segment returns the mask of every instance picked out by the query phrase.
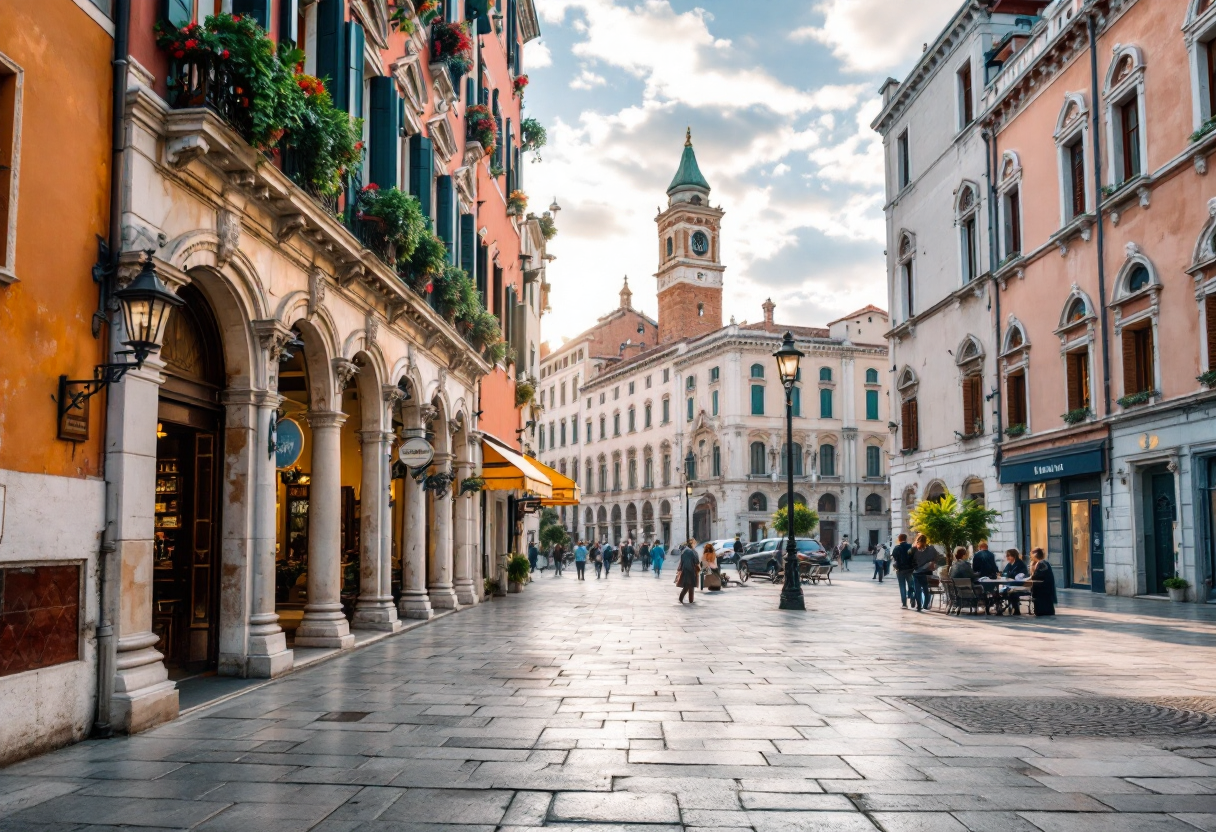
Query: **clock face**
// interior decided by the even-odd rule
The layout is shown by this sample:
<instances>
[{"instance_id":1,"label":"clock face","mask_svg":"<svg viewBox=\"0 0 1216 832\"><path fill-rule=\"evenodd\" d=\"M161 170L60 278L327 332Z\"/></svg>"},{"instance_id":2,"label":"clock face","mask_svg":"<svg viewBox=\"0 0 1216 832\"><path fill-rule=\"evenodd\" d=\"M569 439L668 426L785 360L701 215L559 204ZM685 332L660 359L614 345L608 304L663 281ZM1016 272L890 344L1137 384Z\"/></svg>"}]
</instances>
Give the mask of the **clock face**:
<instances>
[{"instance_id":1,"label":"clock face","mask_svg":"<svg viewBox=\"0 0 1216 832\"><path fill-rule=\"evenodd\" d=\"M707 237L703 232L697 231L692 237L692 249L695 254L703 256L709 251L709 242Z\"/></svg>"}]
</instances>

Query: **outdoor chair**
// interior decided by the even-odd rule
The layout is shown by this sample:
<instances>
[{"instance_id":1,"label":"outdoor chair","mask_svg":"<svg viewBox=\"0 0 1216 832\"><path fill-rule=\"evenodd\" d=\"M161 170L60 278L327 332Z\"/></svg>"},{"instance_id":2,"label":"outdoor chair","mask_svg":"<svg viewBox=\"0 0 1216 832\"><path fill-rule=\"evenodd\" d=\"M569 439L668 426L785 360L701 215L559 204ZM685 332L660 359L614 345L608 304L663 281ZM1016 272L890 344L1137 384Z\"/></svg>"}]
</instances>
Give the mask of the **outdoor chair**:
<instances>
[{"instance_id":1,"label":"outdoor chair","mask_svg":"<svg viewBox=\"0 0 1216 832\"><path fill-rule=\"evenodd\" d=\"M945 594L944 582L950 581L933 575L928 578L929 590L929 607L932 607L933 597L937 596L939 600L939 604L945 605L947 601Z\"/></svg>"},{"instance_id":2,"label":"outdoor chair","mask_svg":"<svg viewBox=\"0 0 1216 832\"><path fill-rule=\"evenodd\" d=\"M939 594L946 613L950 614L955 607L957 602L955 585L953 580L947 578L945 579L939 579ZM934 593L932 584L930 590L930 601Z\"/></svg>"},{"instance_id":3,"label":"outdoor chair","mask_svg":"<svg viewBox=\"0 0 1216 832\"><path fill-rule=\"evenodd\" d=\"M978 613L978 607L983 601L980 590L974 585L971 579L961 578L954 580L955 608L956 614L961 614L963 607L969 608L973 614Z\"/></svg>"},{"instance_id":4,"label":"outdoor chair","mask_svg":"<svg viewBox=\"0 0 1216 832\"><path fill-rule=\"evenodd\" d=\"M831 582L830 575L833 568L831 564L813 565L810 574L810 579L813 584L817 584L821 581L826 581L830 586Z\"/></svg>"}]
</instances>

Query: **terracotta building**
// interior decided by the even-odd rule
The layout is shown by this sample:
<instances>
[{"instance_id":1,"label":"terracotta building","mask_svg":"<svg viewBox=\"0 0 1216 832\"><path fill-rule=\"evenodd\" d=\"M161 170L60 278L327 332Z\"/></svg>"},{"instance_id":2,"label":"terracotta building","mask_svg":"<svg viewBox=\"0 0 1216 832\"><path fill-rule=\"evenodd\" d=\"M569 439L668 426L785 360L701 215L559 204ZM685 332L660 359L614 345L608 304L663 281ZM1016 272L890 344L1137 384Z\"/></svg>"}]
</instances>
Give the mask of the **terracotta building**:
<instances>
[{"instance_id":1,"label":"terracotta building","mask_svg":"<svg viewBox=\"0 0 1216 832\"><path fill-rule=\"evenodd\" d=\"M15 710L0 729L0 753L11 756L82 737L93 720L113 731L139 731L177 716L179 686L213 674L270 678L324 652L352 647L358 631L392 633L402 622L477 603L519 534L515 497L552 494L546 478L490 476L479 494L475 475L521 467L516 382L534 374L552 218L527 212L520 174L529 148L522 130L523 48L540 33L532 0L245 2L56 2L44 10L0 0L0 183L13 188L1 207L7 228L0 293L10 354L35 355L4 376L0 452L8 528L0 539L0 562L29 560L33 551L71 564L79 606L71 632L48 634L72 649L72 659L43 670L6 661L0 673L0 701ZM95 363L122 362L133 332L112 303L100 343L88 325L100 302L90 272L105 234L113 180L115 253L95 273L108 291L158 278L174 303L145 360L112 379L67 426L84 435L57 440L54 408L44 415L58 375L90 379ZM248 91L221 48L226 32L241 37L239 48L301 49L280 71L301 90L312 122L294 132ZM377 194L412 195L434 257L419 267L387 234L385 216L366 209ZM78 135L76 154L30 153L39 136ZM437 287L466 274L474 301L442 297ZM339 164L308 140L322 131L350 152ZM109 67L117 49L119 120L111 134ZM475 329L482 309L495 317L505 344ZM15 124L21 125L21 165L8 172ZM107 163L113 138L122 172L111 180ZM63 503L55 524L38 521ZM20 575L3 591L24 592Z\"/></svg>"}]
</instances>

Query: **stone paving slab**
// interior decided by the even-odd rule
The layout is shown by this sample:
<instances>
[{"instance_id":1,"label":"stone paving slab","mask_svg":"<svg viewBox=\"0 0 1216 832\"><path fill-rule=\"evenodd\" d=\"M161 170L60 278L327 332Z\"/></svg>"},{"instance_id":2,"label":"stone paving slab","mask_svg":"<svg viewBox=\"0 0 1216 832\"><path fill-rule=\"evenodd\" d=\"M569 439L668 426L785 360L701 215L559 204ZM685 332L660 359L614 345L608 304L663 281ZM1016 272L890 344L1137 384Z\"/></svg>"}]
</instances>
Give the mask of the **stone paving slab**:
<instances>
[{"instance_id":1,"label":"stone paving slab","mask_svg":"<svg viewBox=\"0 0 1216 832\"><path fill-rule=\"evenodd\" d=\"M1090 715L1095 701L1135 697L1199 702L1216 690L1216 610L1064 594L1056 620L906 614L898 608L896 587L845 574L834 585L809 588L807 614L777 611L778 586L754 582L680 606L669 586L640 573L597 583L542 576L520 595L482 605L259 685L137 737L84 743L0 770L0 832L116 832L120 829L285 832L745 832L1177 832L1216 829L1216 736L1053 736L1049 725L1003 723L1003 733L971 732L949 720L950 707L931 713L910 703L926 697L968 697L966 712L982 726L1001 697L1074 699Z\"/></svg>"}]
</instances>

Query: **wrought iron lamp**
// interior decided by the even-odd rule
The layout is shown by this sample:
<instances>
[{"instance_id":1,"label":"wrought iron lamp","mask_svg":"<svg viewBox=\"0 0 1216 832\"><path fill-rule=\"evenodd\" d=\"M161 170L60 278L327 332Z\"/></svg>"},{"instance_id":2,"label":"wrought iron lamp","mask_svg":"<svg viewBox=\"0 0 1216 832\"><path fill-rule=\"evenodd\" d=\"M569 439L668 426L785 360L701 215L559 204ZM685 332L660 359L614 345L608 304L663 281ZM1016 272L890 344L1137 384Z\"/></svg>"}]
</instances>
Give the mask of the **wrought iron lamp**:
<instances>
[{"instance_id":1,"label":"wrought iron lamp","mask_svg":"<svg viewBox=\"0 0 1216 832\"><path fill-rule=\"evenodd\" d=\"M805 355L797 349L791 332L787 331L784 336L781 348L773 354L777 362L779 377L785 391L786 420L787 424L786 448L787 496L786 502L788 539L786 546L786 558L784 579L779 608L785 610L806 610L798 565L795 535L795 510L793 445L792 441L793 391L798 375L800 359Z\"/></svg>"}]
</instances>

